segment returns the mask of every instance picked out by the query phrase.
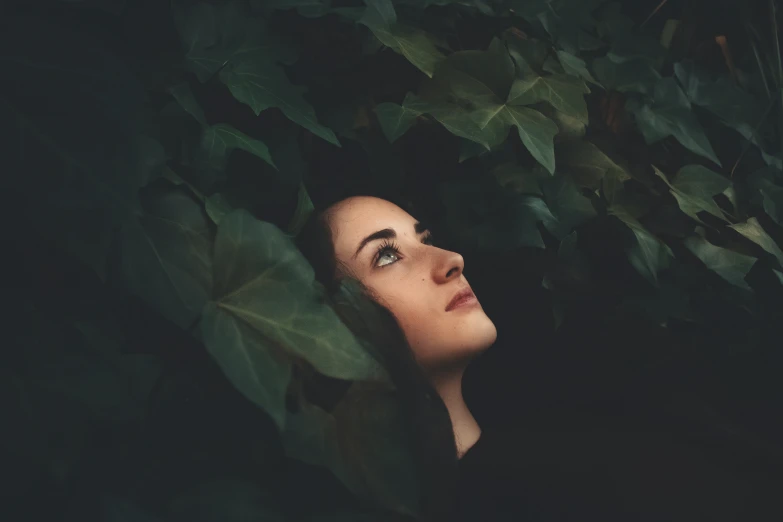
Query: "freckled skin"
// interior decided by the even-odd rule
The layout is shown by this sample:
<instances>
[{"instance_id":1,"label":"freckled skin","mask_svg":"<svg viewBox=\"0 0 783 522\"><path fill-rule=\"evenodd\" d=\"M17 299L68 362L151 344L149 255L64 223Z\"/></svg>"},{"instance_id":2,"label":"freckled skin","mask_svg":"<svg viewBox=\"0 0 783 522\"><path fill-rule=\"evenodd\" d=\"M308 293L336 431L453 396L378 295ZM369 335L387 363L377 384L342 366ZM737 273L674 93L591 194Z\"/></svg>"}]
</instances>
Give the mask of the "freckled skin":
<instances>
[{"instance_id":1,"label":"freckled skin","mask_svg":"<svg viewBox=\"0 0 783 522\"><path fill-rule=\"evenodd\" d=\"M332 229L337 260L346 265L359 280L372 289L396 317L409 342L420 365L435 374L444 369L465 366L469 361L494 343L497 333L495 326L480 306L444 311L456 292L469 284L463 274L464 260L460 254L422 243L423 234L417 234L414 229L415 218L393 203L374 197L360 196L343 200L331 209L329 223ZM355 258L354 254L363 238L386 227L396 230L397 238L388 241L395 243L399 249L399 255L388 251L376 259L377 251L386 240L375 240L367 244Z\"/></svg>"}]
</instances>

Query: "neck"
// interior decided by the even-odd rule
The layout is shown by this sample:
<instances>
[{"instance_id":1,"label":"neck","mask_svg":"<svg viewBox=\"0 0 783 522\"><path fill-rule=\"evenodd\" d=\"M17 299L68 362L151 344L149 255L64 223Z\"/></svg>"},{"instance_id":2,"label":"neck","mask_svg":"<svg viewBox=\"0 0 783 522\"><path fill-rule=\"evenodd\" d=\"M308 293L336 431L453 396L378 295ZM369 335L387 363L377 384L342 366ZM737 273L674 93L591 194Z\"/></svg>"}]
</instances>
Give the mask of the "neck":
<instances>
[{"instance_id":1,"label":"neck","mask_svg":"<svg viewBox=\"0 0 783 522\"><path fill-rule=\"evenodd\" d=\"M465 368L456 369L430 377L434 387L444 402L450 416L457 446L458 455L460 459L479 440L482 430L465 403L462 392L462 380Z\"/></svg>"}]
</instances>

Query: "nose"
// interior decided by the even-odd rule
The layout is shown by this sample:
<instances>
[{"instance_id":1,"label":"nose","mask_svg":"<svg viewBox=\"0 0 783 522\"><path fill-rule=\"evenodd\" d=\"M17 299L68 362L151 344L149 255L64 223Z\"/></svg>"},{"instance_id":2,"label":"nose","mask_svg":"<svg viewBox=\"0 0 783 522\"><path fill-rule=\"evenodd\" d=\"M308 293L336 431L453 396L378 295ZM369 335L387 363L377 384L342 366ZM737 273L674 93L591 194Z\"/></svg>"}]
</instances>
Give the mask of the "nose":
<instances>
[{"instance_id":1,"label":"nose","mask_svg":"<svg viewBox=\"0 0 783 522\"><path fill-rule=\"evenodd\" d=\"M434 271L434 279L439 283L448 281L455 278L459 278L463 271L464 267L464 261L463 256L458 253L444 250L439 257L439 262L435 264Z\"/></svg>"}]
</instances>

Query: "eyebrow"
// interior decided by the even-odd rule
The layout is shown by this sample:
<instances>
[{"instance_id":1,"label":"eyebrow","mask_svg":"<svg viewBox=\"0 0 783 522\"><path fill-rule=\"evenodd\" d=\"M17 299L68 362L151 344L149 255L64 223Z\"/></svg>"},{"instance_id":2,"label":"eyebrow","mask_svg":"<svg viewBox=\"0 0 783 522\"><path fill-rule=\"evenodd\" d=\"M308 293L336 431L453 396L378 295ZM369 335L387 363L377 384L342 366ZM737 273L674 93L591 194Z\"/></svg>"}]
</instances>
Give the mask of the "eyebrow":
<instances>
[{"instance_id":1,"label":"eyebrow","mask_svg":"<svg viewBox=\"0 0 783 522\"><path fill-rule=\"evenodd\" d=\"M361 250L370 242L381 239L393 239L397 237L396 231L391 228L386 228L373 233L364 238L360 243L355 253L352 257L354 259L358 256ZM429 229L427 226L420 222L416 222L414 225L414 229L417 235L422 233Z\"/></svg>"}]
</instances>

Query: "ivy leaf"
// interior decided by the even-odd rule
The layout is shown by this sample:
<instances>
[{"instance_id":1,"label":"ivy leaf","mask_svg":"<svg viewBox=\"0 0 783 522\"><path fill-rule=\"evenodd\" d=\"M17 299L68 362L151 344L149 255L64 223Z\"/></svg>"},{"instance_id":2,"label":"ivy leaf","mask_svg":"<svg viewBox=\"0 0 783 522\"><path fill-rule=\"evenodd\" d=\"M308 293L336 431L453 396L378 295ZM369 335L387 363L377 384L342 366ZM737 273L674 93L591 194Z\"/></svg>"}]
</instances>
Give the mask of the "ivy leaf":
<instances>
[{"instance_id":1,"label":"ivy leaf","mask_svg":"<svg viewBox=\"0 0 783 522\"><path fill-rule=\"evenodd\" d=\"M633 267L653 285L658 287L658 273L669 266L674 255L670 247L647 230L642 224L623 208L618 206L613 206L608 209L610 215L614 216L627 225L634 235L634 241L629 248L626 248L626 254Z\"/></svg>"},{"instance_id":2,"label":"ivy leaf","mask_svg":"<svg viewBox=\"0 0 783 522\"><path fill-rule=\"evenodd\" d=\"M543 101L550 103L554 108L585 123L588 121L588 111L584 96L589 90L583 81L574 79L563 75L552 75L548 76L540 76L515 80L510 92L507 103L513 105L528 105Z\"/></svg>"},{"instance_id":3,"label":"ivy leaf","mask_svg":"<svg viewBox=\"0 0 783 522\"><path fill-rule=\"evenodd\" d=\"M635 115L638 126L648 144L653 143L668 136L673 136L685 147L693 152L709 159L717 164L721 165L706 136L691 109L690 103L674 78L667 77L659 79L654 88L652 103L645 103L641 104L636 100L629 100L627 107Z\"/></svg>"},{"instance_id":4,"label":"ivy leaf","mask_svg":"<svg viewBox=\"0 0 783 522\"><path fill-rule=\"evenodd\" d=\"M764 113L764 109L752 96L735 85L728 76L723 76L714 81L704 72L700 70L690 61L675 63L674 68L677 78L683 86L685 94L692 103L702 107L713 113L726 125L736 130L744 137L757 143L758 137L754 135L755 128L761 123Z\"/></svg>"},{"instance_id":5,"label":"ivy leaf","mask_svg":"<svg viewBox=\"0 0 783 522\"><path fill-rule=\"evenodd\" d=\"M6 14L0 42L8 51L2 58L5 81L0 86L0 131L3 137L7 197L12 203L11 213L19 223L25 223L24 233L55 246L89 267L101 280L105 280L108 255L115 229L138 208L137 191L151 179L150 167L157 169L165 160L159 143L144 136L140 119L145 97L144 89L135 76L97 40L59 23L32 16L16 17Z\"/></svg>"},{"instance_id":6,"label":"ivy leaf","mask_svg":"<svg viewBox=\"0 0 783 522\"><path fill-rule=\"evenodd\" d=\"M350 380L385 380L385 372L361 345L325 302L316 285L312 268L285 233L272 224L256 220L247 210L239 209L221 219L214 246L215 285L213 301L206 306L211 315L228 314L232 320L242 322L263 336L265 346L306 360L319 372L327 376ZM219 344L212 349L219 350Z\"/></svg>"},{"instance_id":7,"label":"ivy leaf","mask_svg":"<svg viewBox=\"0 0 783 522\"><path fill-rule=\"evenodd\" d=\"M235 149L240 149L259 157L272 166L276 168L266 145L261 141L251 138L238 130L227 124L217 124L206 129L202 137L202 146L213 163L219 164L223 164L228 154Z\"/></svg>"},{"instance_id":8,"label":"ivy leaf","mask_svg":"<svg viewBox=\"0 0 783 522\"><path fill-rule=\"evenodd\" d=\"M513 163L506 163L495 168L492 173L497 182L507 190L520 194L531 194L543 196L543 195L536 176L531 171Z\"/></svg>"},{"instance_id":9,"label":"ivy leaf","mask_svg":"<svg viewBox=\"0 0 783 522\"><path fill-rule=\"evenodd\" d=\"M564 71L568 74L579 77L600 87L602 85L595 80L589 71L584 60L574 55L562 50L557 50L556 54Z\"/></svg>"},{"instance_id":10,"label":"ivy leaf","mask_svg":"<svg viewBox=\"0 0 783 522\"><path fill-rule=\"evenodd\" d=\"M136 214L124 226L121 232L121 244L122 248L121 269L124 282L130 292L138 296L161 315L184 329L189 329L200 314L212 291L212 239L211 224L202 207L180 189L172 187L156 188L151 187L142 193L143 211Z\"/></svg>"},{"instance_id":11,"label":"ivy leaf","mask_svg":"<svg viewBox=\"0 0 783 522\"><path fill-rule=\"evenodd\" d=\"M220 79L229 89L236 99L250 106L256 115L271 107L277 107L291 120L323 139L335 145L340 146L339 142L331 129L319 124L314 109L302 96L306 89L291 84L279 66L269 61L259 61L252 56L245 56L220 71Z\"/></svg>"},{"instance_id":12,"label":"ivy leaf","mask_svg":"<svg viewBox=\"0 0 783 522\"><path fill-rule=\"evenodd\" d=\"M432 77L436 64L445 57L435 46L424 31L397 23L397 17L391 0L366 0L367 8L359 23L366 25L381 42L406 58L415 66L428 76Z\"/></svg>"},{"instance_id":13,"label":"ivy leaf","mask_svg":"<svg viewBox=\"0 0 783 522\"><path fill-rule=\"evenodd\" d=\"M576 140L559 144L557 148L557 156L559 165L569 172L578 185L594 190L598 188L605 177L612 177L614 182L622 182L631 178L630 174L623 168L618 165L595 145L585 140Z\"/></svg>"},{"instance_id":14,"label":"ivy leaf","mask_svg":"<svg viewBox=\"0 0 783 522\"><path fill-rule=\"evenodd\" d=\"M545 225L556 238L561 239L570 233L573 228L596 216L596 212L589 198L582 195L578 188L568 176L558 174L542 181L542 187L546 204L557 221L543 221Z\"/></svg>"},{"instance_id":15,"label":"ivy leaf","mask_svg":"<svg viewBox=\"0 0 783 522\"><path fill-rule=\"evenodd\" d=\"M202 125L205 126L207 125L205 114L195 98L188 82L183 82L170 88L169 92L176 100L182 108Z\"/></svg>"},{"instance_id":16,"label":"ivy leaf","mask_svg":"<svg viewBox=\"0 0 783 522\"><path fill-rule=\"evenodd\" d=\"M216 4L201 2L189 6L185 8L175 3L174 18L186 56L186 65L197 77L202 82L206 82L225 67L236 61L250 61L292 64L296 58L295 52L272 35L263 20L249 16L244 5L236 1L229 1L224 3Z\"/></svg>"},{"instance_id":17,"label":"ivy leaf","mask_svg":"<svg viewBox=\"0 0 783 522\"><path fill-rule=\"evenodd\" d=\"M679 170L673 182L669 182L666 176L661 171L654 167L655 174L666 182L672 194L676 199L680 208L683 212L697 221L701 222L696 213L705 211L720 219L727 220L713 197L724 192L732 184L729 180L718 174L700 165L686 165Z\"/></svg>"},{"instance_id":18,"label":"ivy leaf","mask_svg":"<svg viewBox=\"0 0 783 522\"><path fill-rule=\"evenodd\" d=\"M376 106L375 111L382 129L389 142L392 143L400 137L414 124L416 120L422 113L414 108L412 102L415 97L412 93L408 93L402 105L398 105L390 102L380 104Z\"/></svg>"},{"instance_id":19,"label":"ivy leaf","mask_svg":"<svg viewBox=\"0 0 783 522\"><path fill-rule=\"evenodd\" d=\"M207 349L231 383L246 397L261 408L273 419L279 431L284 429L286 416L285 399L292 371L291 362L278 352L274 342L269 342L261 332L255 330L244 321L213 301L209 301L204 307L200 325L202 339Z\"/></svg>"},{"instance_id":20,"label":"ivy leaf","mask_svg":"<svg viewBox=\"0 0 783 522\"><path fill-rule=\"evenodd\" d=\"M782 267L783 265L783 252L781 249L763 228L754 216L743 223L728 226L735 230L748 239L752 241L777 258Z\"/></svg>"},{"instance_id":21,"label":"ivy leaf","mask_svg":"<svg viewBox=\"0 0 783 522\"><path fill-rule=\"evenodd\" d=\"M652 95L656 84L661 78L660 74L645 60L640 59L621 62L615 62L607 57L601 57L593 60L593 68L598 78L606 88L622 92L635 92Z\"/></svg>"},{"instance_id":22,"label":"ivy leaf","mask_svg":"<svg viewBox=\"0 0 783 522\"><path fill-rule=\"evenodd\" d=\"M517 127L518 133L523 143L535 159L545 167L550 173L554 173L555 165L553 139L558 131L557 125L551 120L539 112L529 108L513 106L505 106L502 114L504 121Z\"/></svg>"},{"instance_id":23,"label":"ivy leaf","mask_svg":"<svg viewBox=\"0 0 783 522\"><path fill-rule=\"evenodd\" d=\"M753 257L744 255L712 244L700 236L692 236L684 240L685 246L711 270L731 284L744 289L751 289L746 282L745 278L757 259Z\"/></svg>"},{"instance_id":24,"label":"ivy leaf","mask_svg":"<svg viewBox=\"0 0 783 522\"><path fill-rule=\"evenodd\" d=\"M529 108L519 106L510 96L515 74L511 58L500 40L494 39L487 51L464 51L453 53L439 65L431 82L425 85L423 99L415 105L417 110L430 114L456 135L481 143L488 150L506 140L510 126L515 126L523 143L534 158L547 168L550 173L554 173L554 148L553 139L558 130L554 122L539 112Z\"/></svg>"}]
</instances>

